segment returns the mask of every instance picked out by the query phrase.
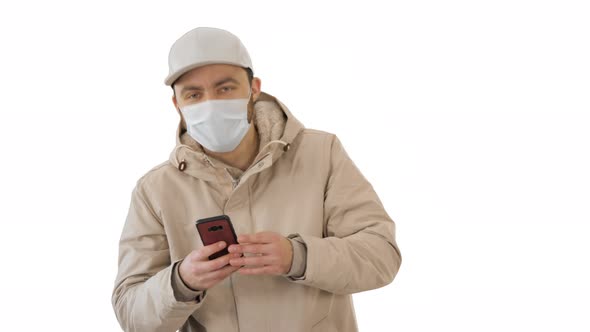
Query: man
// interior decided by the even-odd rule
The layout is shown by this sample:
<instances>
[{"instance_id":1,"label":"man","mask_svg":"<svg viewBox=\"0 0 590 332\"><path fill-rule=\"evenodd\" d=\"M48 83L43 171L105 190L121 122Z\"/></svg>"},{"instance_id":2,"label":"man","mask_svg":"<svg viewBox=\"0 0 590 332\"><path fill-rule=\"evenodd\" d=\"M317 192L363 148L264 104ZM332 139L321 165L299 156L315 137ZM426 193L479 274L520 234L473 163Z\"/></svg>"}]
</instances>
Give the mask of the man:
<instances>
[{"instance_id":1,"label":"man","mask_svg":"<svg viewBox=\"0 0 590 332\"><path fill-rule=\"evenodd\" d=\"M164 83L173 89L172 101L180 116L175 146L168 160L153 168L138 180L132 193L130 207L120 240L119 268L111 301L118 320L125 331L317 331L358 331L351 294L384 286L392 282L401 264L400 252L395 241L395 226L372 187L348 156L338 138L331 133L305 128L279 100L261 91L261 79L254 77L250 56L239 39L227 31L211 28L196 28L183 35L172 45L169 55L169 74ZM204 246L195 226L196 220L224 214L231 218L239 243L228 246L229 254L210 260L209 256L225 248L227 243L222 242Z\"/></svg>"}]
</instances>

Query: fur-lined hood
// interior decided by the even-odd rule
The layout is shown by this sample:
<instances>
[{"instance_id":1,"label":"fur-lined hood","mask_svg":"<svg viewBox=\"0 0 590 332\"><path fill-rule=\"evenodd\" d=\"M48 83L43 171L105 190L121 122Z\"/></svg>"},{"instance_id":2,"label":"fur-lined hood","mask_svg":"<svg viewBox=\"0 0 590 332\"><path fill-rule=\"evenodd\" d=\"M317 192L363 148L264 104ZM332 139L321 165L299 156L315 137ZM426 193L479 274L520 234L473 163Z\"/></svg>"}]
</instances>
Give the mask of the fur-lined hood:
<instances>
[{"instance_id":1,"label":"fur-lined hood","mask_svg":"<svg viewBox=\"0 0 590 332\"><path fill-rule=\"evenodd\" d=\"M286 106L273 96L262 91L259 97L254 104L254 115L253 119L259 138L260 145L258 153L252 164L273 153L272 161L276 160L283 152L288 150L293 140L305 127L290 112ZM226 164L220 160L206 154L201 145L188 134L185 123L181 116L176 132L176 145L170 155L169 162L180 170L199 178L207 180L215 180L215 171L211 170L210 165L214 168L225 168L235 178L239 177L243 172L239 169Z\"/></svg>"}]
</instances>

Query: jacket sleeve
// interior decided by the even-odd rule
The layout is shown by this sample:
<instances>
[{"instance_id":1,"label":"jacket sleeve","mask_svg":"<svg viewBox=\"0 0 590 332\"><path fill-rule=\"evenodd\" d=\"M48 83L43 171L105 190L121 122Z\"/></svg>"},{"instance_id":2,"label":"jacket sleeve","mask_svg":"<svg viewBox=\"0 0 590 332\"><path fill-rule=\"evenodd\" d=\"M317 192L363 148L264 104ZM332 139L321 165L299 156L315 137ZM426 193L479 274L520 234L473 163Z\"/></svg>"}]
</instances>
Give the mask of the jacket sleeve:
<instances>
[{"instance_id":1,"label":"jacket sleeve","mask_svg":"<svg viewBox=\"0 0 590 332\"><path fill-rule=\"evenodd\" d=\"M175 285L174 268L178 262L171 262L168 243L163 225L151 206L147 202L140 178L131 195L131 201L127 217L119 243L119 250L118 271L112 295L112 304L117 318L124 331L176 331L183 325L190 315L202 305L206 292L199 292L190 300L186 301L172 285Z\"/></svg>"},{"instance_id":2,"label":"jacket sleeve","mask_svg":"<svg viewBox=\"0 0 590 332\"><path fill-rule=\"evenodd\" d=\"M332 134L329 145L329 173L324 194L324 234L322 238L306 234L295 233L287 237L300 242L306 247L306 266L304 275L300 277L287 276L293 282L322 289L337 294L350 294L382 287L392 282L401 266L401 254L395 240L395 223L388 215L372 186L352 161L336 136Z\"/></svg>"}]
</instances>

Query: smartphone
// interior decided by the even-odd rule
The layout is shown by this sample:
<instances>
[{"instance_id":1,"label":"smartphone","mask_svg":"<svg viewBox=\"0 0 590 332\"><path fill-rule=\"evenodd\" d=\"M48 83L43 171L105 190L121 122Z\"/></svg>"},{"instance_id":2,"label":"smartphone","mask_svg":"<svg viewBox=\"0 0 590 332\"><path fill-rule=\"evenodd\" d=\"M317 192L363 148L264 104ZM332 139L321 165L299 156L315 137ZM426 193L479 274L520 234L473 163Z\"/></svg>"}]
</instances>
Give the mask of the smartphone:
<instances>
[{"instance_id":1,"label":"smartphone","mask_svg":"<svg viewBox=\"0 0 590 332\"><path fill-rule=\"evenodd\" d=\"M232 244L238 244L237 237L230 219L226 214L197 220L196 225L197 229L202 241L205 246L213 244L220 241L225 241L227 245L225 248L216 253L209 256L209 261L228 254L228 247Z\"/></svg>"}]
</instances>

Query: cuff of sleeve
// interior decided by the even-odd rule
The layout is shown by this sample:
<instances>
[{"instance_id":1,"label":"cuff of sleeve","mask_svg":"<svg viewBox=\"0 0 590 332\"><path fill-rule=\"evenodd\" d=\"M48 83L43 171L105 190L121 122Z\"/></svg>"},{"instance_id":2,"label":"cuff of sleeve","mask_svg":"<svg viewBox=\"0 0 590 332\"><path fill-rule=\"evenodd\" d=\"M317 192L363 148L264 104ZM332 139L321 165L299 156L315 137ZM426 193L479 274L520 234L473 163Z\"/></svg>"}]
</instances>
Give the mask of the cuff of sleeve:
<instances>
[{"instance_id":1,"label":"cuff of sleeve","mask_svg":"<svg viewBox=\"0 0 590 332\"><path fill-rule=\"evenodd\" d=\"M199 303L203 300L206 294L206 290L194 290L187 286L184 282L180 276L179 271L179 266L182 261L181 260L174 263L171 279L172 287L176 300L182 302L189 302L193 301Z\"/></svg>"},{"instance_id":2,"label":"cuff of sleeve","mask_svg":"<svg viewBox=\"0 0 590 332\"><path fill-rule=\"evenodd\" d=\"M285 276L292 280L301 280L305 279L305 274L307 262L307 249L305 243L298 234L292 234L287 237L290 241L292 245L293 249L293 255L292 264L290 269Z\"/></svg>"}]
</instances>

